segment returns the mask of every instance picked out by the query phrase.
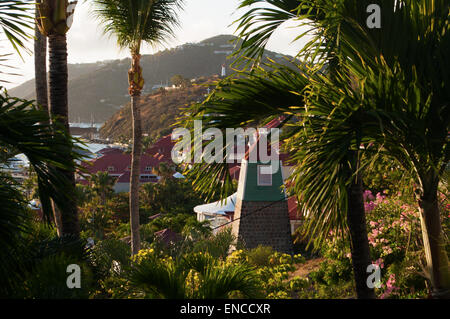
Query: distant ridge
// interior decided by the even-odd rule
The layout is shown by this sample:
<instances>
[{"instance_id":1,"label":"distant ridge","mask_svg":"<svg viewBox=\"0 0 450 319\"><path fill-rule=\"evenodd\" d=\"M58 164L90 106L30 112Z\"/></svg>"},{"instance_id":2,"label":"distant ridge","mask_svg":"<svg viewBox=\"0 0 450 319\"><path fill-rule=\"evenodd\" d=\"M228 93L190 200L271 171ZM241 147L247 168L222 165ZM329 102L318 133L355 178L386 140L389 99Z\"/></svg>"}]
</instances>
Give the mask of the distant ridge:
<instances>
[{"instance_id":1,"label":"distant ridge","mask_svg":"<svg viewBox=\"0 0 450 319\"><path fill-rule=\"evenodd\" d=\"M153 141L172 132L173 128L171 127L175 122L176 118L180 115L183 108L193 103L203 101L207 93L208 87L204 84L219 79L214 77L208 78L201 77L193 86L174 89L167 91L144 95L141 99L141 106L142 132ZM116 112L110 119L106 121L100 131L101 138L107 138L113 141L127 143L131 136L132 130L131 109L128 103L121 110Z\"/></svg>"},{"instance_id":2,"label":"distant ridge","mask_svg":"<svg viewBox=\"0 0 450 319\"><path fill-rule=\"evenodd\" d=\"M127 73L130 63L128 59L82 64L69 64L69 122L92 122L100 123L107 120L130 100L127 91ZM143 55L141 60L146 84L144 94L150 94L154 85L161 85L170 84L170 78L174 75L179 74L189 79L201 77L207 77L220 74L222 64L226 64L228 75L231 70L229 66L232 61L226 57L235 48L231 42L237 39L231 35L220 35L195 43L187 43L172 49L167 49L151 55ZM29 99L35 98L34 79L8 91L11 95ZM283 57L276 53L267 51L266 55L275 60L279 60Z\"/></svg>"}]
</instances>

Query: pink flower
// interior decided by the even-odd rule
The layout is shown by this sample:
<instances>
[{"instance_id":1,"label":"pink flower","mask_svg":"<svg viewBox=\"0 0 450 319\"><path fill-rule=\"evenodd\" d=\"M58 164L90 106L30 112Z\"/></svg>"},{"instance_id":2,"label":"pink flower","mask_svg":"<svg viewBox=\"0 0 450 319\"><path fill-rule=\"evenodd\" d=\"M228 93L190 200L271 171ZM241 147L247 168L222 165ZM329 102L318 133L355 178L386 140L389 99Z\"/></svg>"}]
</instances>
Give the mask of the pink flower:
<instances>
[{"instance_id":1,"label":"pink flower","mask_svg":"<svg viewBox=\"0 0 450 319\"><path fill-rule=\"evenodd\" d=\"M377 259L374 263L376 265L381 268L384 268L384 263L382 259L383 258L381 258Z\"/></svg>"},{"instance_id":2,"label":"pink flower","mask_svg":"<svg viewBox=\"0 0 450 319\"><path fill-rule=\"evenodd\" d=\"M386 283L387 288L391 288L395 289L396 287L394 285L396 281L395 276L395 274L391 274L387 282Z\"/></svg>"},{"instance_id":3,"label":"pink flower","mask_svg":"<svg viewBox=\"0 0 450 319\"><path fill-rule=\"evenodd\" d=\"M396 281L395 276L395 274L391 274L387 282L386 283L386 290L380 297L381 299L385 299L387 297L392 294L392 292L398 289L400 289L394 285Z\"/></svg>"},{"instance_id":4,"label":"pink flower","mask_svg":"<svg viewBox=\"0 0 450 319\"><path fill-rule=\"evenodd\" d=\"M368 201L373 201L375 198L370 190L366 190L365 192L364 190L363 197L364 201L370 200Z\"/></svg>"}]
</instances>

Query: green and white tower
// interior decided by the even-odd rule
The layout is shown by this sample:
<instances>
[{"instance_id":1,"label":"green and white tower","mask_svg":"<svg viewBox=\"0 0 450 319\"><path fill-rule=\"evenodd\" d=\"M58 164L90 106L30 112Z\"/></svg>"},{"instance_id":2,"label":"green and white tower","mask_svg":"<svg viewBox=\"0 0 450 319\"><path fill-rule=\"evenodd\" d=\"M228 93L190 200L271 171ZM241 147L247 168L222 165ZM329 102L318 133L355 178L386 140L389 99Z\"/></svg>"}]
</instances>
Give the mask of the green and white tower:
<instances>
[{"instance_id":1,"label":"green and white tower","mask_svg":"<svg viewBox=\"0 0 450 319\"><path fill-rule=\"evenodd\" d=\"M292 254L293 250L287 199L283 187L284 181L281 161L263 163L258 159L255 161L250 161L247 154L246 159L242 159L240 172L233 226L232 230L234 235L245 244L246 248L254 248L260 245L273 247L277 251Z\"/></svg>"}]
</instances>

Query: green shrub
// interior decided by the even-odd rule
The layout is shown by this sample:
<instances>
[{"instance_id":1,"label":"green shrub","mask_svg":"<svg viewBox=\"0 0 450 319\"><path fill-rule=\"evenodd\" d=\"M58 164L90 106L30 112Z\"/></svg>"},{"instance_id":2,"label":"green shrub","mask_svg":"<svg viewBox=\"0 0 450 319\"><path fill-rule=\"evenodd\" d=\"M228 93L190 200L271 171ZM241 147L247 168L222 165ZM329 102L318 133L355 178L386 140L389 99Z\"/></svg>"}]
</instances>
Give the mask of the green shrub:
<instances>
[{"instance_id":1,"label":"green shrub","mask_svg":"<svg viewBox=\"0 0 450 319\"><path fill-rule=\"evenodd\" d=\"M207 252L212 256L216 258L220 258L221 260L225 260L229 253L232 244L235 242L236 238L232 233L231 228L225 228L216 234L209 237L203 240L196 242L193 247L193 252Z\"/></svg>"},{"instance_id":2,"label":"green shrub","mask_svg":"<svg viewBox=\"0 0 450 319\"><path fill-rule=\"evenodd\" d=\"M248 257L248 261L252 264L259 267L263 267L267 266L271 263L270 262L269 258L274 254L274 251L272 247L264 246L261 245L256 248L249 250L247 254Z\"/></svg>"}]
</instances>

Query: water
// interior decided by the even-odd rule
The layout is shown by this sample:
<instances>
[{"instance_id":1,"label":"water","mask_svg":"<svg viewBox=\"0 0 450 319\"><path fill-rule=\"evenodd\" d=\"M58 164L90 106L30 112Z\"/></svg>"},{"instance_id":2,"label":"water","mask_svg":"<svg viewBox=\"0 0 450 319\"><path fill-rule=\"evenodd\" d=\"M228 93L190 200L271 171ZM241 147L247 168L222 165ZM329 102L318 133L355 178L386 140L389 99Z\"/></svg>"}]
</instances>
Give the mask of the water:
<instances>
[{"instance_id":1,"label":"water","mask_svg":"<svg viewBox=\"0 0 450 319\"><path fill-rule=\"evenodd\" d=\"M81 122L79 123L69 123L70 128L71 127L88 128L94 127L98 129L100 129L103 125L103 123L93 123Z\"/></svg>"}]
</instances>

